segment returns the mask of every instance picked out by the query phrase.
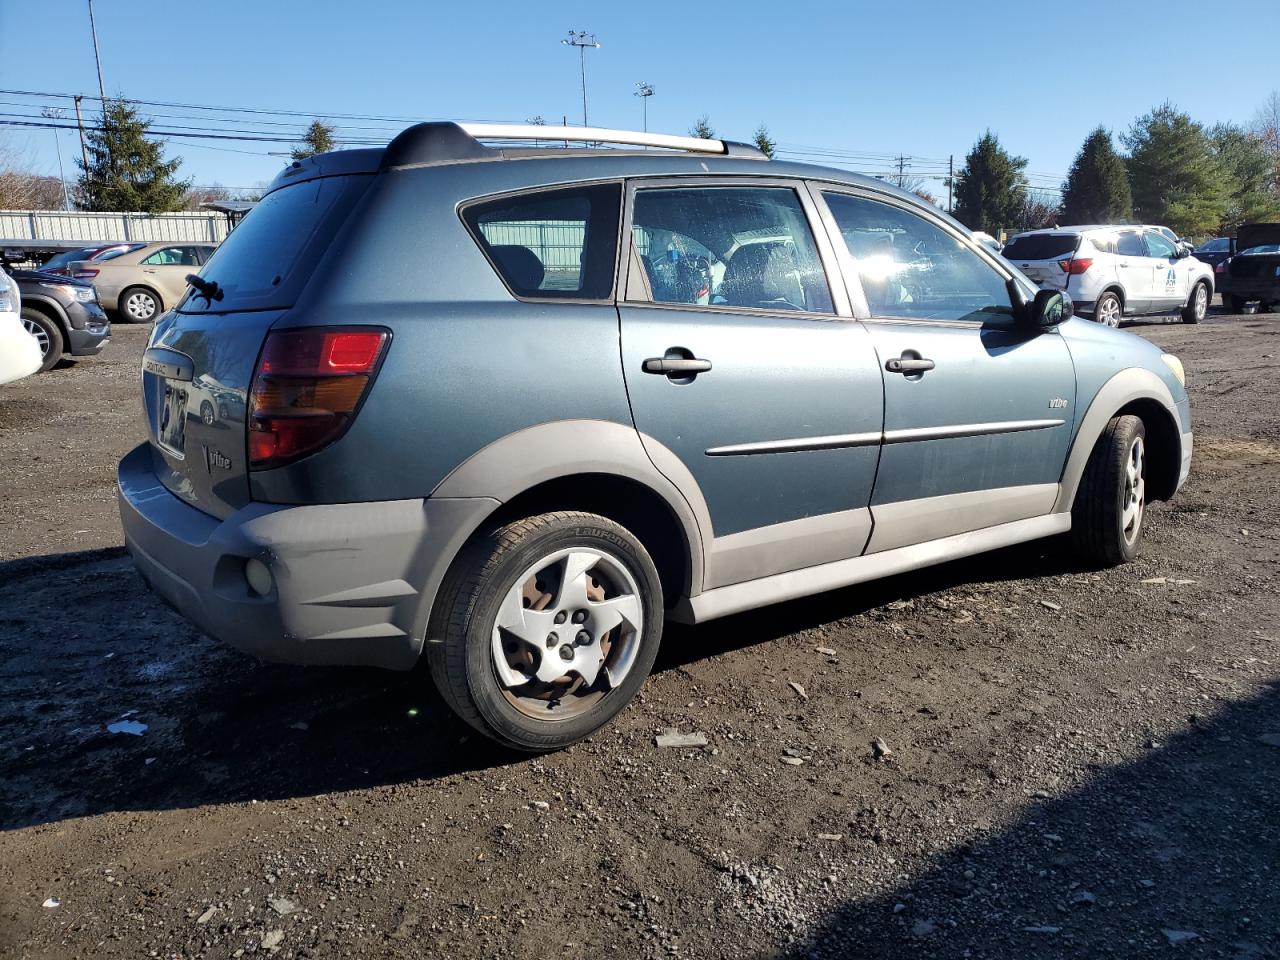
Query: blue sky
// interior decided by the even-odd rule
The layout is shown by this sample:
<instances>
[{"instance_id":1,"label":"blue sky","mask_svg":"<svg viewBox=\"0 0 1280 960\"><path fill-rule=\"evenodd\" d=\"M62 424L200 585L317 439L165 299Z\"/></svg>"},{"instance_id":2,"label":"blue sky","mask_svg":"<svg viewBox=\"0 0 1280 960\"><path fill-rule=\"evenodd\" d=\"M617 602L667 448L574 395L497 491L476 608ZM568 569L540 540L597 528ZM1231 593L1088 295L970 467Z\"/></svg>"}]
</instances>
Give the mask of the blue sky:
<instances>
[{"instance_id":1,"label":"blue sky","mask_svg":"<svg viewBox=\"0 0 1280 960\"><path fill-rule=\"evenodd\" d=\"M1119 131L1166 98L1202 122L1247 121L1280 77L1274 56L1280 17L1278 0L1233 0L1228 6L1183 0L1041 3L970 2L824 3L676 3L476 2L229 0L207 3L94 0L107 93L145 100L337 114L520 121L535 115L581 122L577 53L559 43L570 29L591 29L603 46L587 53L591 125L639 128L642 103L632 94L639 79L657 86L649 105L649 129L682 133L704 112L721 135L747 140L761 121L784 148L820 147L859 153L959 160L985 128L993 129L1008 149L1028 158L1034 183L1051 184L1066 171L1084 136L1099 122ZM85 0L0 0L0 89L88 94L98 90ZM169 147L197 183L249 186L273 177L286 144L186 140ZM306 119L151 107L156 124L291 133ZM0 141L42 172L57 173L53 132L0 127ZM23 114L68 102L0 93L0 113ZM71 131L59 135L69 177L79 141ZM339 119L338 124L393 130L397 124ZM888 164L868 156L846 164L870 171ZM349 136L379 136L375 131L346 130Z\"/></svg>"}]
</instances>

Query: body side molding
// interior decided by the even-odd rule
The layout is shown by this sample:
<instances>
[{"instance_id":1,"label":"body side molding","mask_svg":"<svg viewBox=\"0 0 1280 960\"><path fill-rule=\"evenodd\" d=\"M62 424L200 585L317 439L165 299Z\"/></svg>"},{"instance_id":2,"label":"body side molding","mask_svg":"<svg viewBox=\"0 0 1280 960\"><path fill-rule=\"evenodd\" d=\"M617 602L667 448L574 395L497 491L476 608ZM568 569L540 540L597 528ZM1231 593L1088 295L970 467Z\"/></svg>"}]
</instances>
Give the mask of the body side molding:
<instances>
[{"instance_id":1,"label":"body side molding","mask_svg":"<svg viewBox=\"0 0 1280 960\"><path fill-rule=\"evenodd\" d=\"M866 507L852 510L814 516L743 531L714 539L708 551L705 585L708 589L857 556L863 552L872 528L871 512Z\"/></svg>"},{"instance_id":2,"label":"body side molding","mask_svg":"<svg viewBox=\"0 0 1280 960\"><path fill-rule=\"evenodd\" d=\"M1071 513L1060 513L1023 520L874 554L870 554L709 590L677 606L671 618L682 622L697 623L775 603L807 596L1018 543L1066 532L1071 526Z\"/></svg>"},{"instance_id":3,"label":"body side molding","mask_svg":"<svg viewBox=\"0 0 1280 960\"><path fill-rule=\"evenodd\" d=\"M1059 492L1059 484L1053 483L986 489L873 505L871 511L875 527L865 552L872 554L1048 514L1052 511Z\"/></svg>"}]
</instances>

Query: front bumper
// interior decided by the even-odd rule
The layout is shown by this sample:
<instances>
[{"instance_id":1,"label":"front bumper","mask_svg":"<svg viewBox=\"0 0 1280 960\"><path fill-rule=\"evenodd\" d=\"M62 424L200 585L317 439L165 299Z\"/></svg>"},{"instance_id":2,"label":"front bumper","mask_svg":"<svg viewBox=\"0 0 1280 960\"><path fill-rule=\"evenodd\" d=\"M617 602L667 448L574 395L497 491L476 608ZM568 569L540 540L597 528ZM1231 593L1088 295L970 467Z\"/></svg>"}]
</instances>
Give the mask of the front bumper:
<instances>
[{"instance_id":1,"label":"front bumper","mask_svg":"<svg viewBox=\"0 0 1280 960\"><path fill-rule=\"evenodd\" d=\"M1177 483L1177 489L1180 489L1186 481L1189 475L1193 453L1193 432L1187 432L1182 434L1181 453L1181 461L1179 475Z\"/></svg>"},{"instance_id":2,"label":"front bumper","mask_svg":"<svg viewBox=\"0 0 1280 960\"><path fill-rule=\"evenodd\" d=\"M118 468L118 500L127 547L146 582L172 606L206 632L247 653L269 661L299 664L367 665L410 670L420 654L434 597L451 561L472 531L499 504L491 499L420 499L366 503L296 506L252 503L223 520L207 515L169 492L154 475L149 445L144 443L124 457ZM245 562L255 557L271 570L273 584L265 597L251 590L245 576Z\"/></svg>"}]
</instances>

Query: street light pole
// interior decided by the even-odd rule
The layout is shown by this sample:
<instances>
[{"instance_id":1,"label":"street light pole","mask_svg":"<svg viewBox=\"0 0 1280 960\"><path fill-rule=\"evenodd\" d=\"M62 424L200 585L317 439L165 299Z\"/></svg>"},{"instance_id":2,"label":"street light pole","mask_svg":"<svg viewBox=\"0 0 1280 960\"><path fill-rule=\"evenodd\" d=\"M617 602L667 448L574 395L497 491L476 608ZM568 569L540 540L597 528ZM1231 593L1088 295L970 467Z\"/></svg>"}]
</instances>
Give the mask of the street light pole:
<instances>
[{"instance_id":1,"label":"street light pole","mask_svg":"<svg viewBox=\"0 0 1280 960\"><path fill-rule=\"evenodd\" d=\"M588 106L585 64L585 50L589 47L599 49L600 45L596 40L595 36L585 31L577 31L569 30L567 38L562 40L562 44L578 48L580 55L580 66L582 87L583 109L583 127L588 126Z\"/></svg>"},{"instance_id":2,"label":"street light pole","mask_svg":"<svg viewBox=\"0 0 1280 960\"><path fill-rule=\"evenodd\" d=\"M69 195L60 150L59 130L55 125L52 130L55 140L55 147L64 202L64 210L70 210ZM47 119L56 121L64 118L66 114L65 109L45 107L40 113Z\"/></svg>"},{"instance_id":3,"label":"street light pole","mask_svg":"<svg viewBox=\"0 0 1280 960\"><path fill-rule=\"evenodd\" d=\"M647 101L655 92L655 88L652 84L642 81L636 84L637 90L634 95L642 99L644 124L643 129L647 134Z\"/></svg>"}]
</instances>

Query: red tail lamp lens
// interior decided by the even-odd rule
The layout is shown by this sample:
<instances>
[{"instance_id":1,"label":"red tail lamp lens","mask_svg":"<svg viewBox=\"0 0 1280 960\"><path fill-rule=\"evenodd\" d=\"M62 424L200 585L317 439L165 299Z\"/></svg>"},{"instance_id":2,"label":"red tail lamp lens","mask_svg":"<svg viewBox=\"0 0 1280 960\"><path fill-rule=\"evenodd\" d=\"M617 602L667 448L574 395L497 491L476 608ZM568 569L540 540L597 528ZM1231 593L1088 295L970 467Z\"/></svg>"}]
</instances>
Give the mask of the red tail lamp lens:
<instances>
[{"instance_id":1,"label":"red tail lamp lens","mask_svg":"<svg viewBox=\"0 0 1280 960\"><path fill-rule=\"evenodd\" d=\"M1091 266L1094 261L1090 258L1078 258L1058 261L1061 268L1064 273L1070 275L1080 275L1085 273Z\"/></svg>"},{"instance_id":2,"label":"red tail lamp lens","mask_svg":"<svg viewBox=\"0 0 1280 960\"><path fill-rule=\"evenodd\" d=\"M338 438L345 431L366 393L391 336L388 331L378 328L358 329L306 329L268 333L250 394L249 427L249 463L254 470L280 466L312 454Z\"/></svg>"}]
</instances>

